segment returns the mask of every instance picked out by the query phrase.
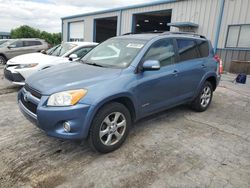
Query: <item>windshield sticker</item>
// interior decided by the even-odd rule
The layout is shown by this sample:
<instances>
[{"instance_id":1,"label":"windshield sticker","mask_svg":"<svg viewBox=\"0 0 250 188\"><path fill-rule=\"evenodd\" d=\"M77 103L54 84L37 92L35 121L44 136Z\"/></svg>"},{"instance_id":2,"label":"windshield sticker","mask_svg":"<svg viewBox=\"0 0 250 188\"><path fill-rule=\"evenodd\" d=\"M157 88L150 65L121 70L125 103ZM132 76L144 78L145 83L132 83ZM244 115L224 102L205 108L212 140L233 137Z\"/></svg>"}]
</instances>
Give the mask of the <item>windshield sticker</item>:
<instances>
[{"instance_id":1,"label":"windshield sticker","mask_svg":"<svg viewBox=\"0 0 250 188\"><path fill-rule=\"evenodd\" d=\"M145 45L141 44L130 43L126 46L129 48L135 48L140 49Z\"/></svg>"}]
</instances>

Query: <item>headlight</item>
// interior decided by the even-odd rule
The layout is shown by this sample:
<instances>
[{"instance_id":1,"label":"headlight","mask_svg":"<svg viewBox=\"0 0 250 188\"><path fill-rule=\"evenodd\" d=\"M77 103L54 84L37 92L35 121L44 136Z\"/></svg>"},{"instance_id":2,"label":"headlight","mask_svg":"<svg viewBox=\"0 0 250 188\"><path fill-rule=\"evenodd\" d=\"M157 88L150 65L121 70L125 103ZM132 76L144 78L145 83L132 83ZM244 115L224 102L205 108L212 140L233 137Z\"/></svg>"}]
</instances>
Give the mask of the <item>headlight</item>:
<instances>
[{"instance_id":1,"label":"headlight","mask_svg":"<svg viewBox=\"0 0 250 188\"><path fill-rule=\"evenodd\" d=\"M56 93L50 96L48 102L47 101L47 106L71 106L77 104L81 98L82 99L87 93L87 90L83 89L78 89L80 90L73 90L67 91Z\"/></svg>"},{"instance_id":2,"label":"headlight","mask_svg":"<svg viewBox=\"0 0 250 188\"><path fill-rule=\"evenodd\" d=\"M18 66L14 69L21 69L26 68L30 68L34 67L38 65L38 63L34 63L32 64L22 64L16 65Z\"/></svg>"}]
</instances>

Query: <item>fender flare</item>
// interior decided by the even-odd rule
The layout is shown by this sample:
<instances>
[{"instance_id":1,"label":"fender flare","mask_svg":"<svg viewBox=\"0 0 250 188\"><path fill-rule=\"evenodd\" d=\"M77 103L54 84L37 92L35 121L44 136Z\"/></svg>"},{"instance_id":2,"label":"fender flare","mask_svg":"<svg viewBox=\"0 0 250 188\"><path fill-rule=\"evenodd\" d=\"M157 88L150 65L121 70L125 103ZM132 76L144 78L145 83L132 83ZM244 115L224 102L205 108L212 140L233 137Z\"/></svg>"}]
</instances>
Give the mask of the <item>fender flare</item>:
<instances>
[{"instance_id":1,"label":"fender flare","mask_svg":"<svg viewBox=\"0 0 250 188\"><path fill-rule=\"evenodd\" d=\"M84 128L81 134L81 137L86 138L87 138L89 134L89 130L93 120L95 116L100 109L101 107L110 102L115 100L116 99L123 97L125 97L131 100L132 104L134 105L135 113L135 117L137 117L138 113L136 106L137 103L136 102L135 98L130 93L126 92L121 92L123 93L114 94L116 95L109 96L105 98L101 98L97 101L95 105L91 105L89 111L85 120Z\"/></svg>"},{"instance_id":2,"label":"fender flare","mask_svg":"<svg viewBox=\"0 0 250 188\"><path fill-rule=\"evenodd\" d=\"M217 80L217 74L214 72L207 72L202 78L196 90L193 98L191 99L193 100L198 96L202 86L203 86L205 82L208 78L213 77L216 79L216 86L218 81Z\"/></svg>"}]
</instances>

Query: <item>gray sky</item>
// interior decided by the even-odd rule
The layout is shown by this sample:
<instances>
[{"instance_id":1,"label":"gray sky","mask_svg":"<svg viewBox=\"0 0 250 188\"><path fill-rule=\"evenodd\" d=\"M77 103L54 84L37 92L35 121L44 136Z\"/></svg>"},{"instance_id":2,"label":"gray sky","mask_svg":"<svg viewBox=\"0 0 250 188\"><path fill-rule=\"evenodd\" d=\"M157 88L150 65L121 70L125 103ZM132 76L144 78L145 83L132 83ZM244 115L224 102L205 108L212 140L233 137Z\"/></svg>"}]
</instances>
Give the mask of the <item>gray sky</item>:
<instances>
[{"instance_id":1,"label":"gray sky","mask_svg":"<svg viewBox=\"0 0 250 188\"><path fill-rule=\"evenodd\" d=\"M27 25L43 30L50 32L61 32L61 17L72 15L85 13L94 11L107 9L116 7L125 6L136 4L142 4L140 3L151 2L155 0L0 0L0 31L8 31L21 25Z\"/></svg>"}]
</instances>

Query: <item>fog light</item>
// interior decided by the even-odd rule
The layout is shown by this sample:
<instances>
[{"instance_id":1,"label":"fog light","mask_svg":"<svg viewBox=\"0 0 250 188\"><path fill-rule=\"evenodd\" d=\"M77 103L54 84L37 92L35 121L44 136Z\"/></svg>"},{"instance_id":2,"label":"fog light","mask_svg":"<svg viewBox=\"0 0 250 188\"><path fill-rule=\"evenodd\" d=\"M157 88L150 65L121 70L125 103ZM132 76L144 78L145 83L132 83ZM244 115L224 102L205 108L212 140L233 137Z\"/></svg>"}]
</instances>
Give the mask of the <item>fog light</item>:
<instances>
[{"instance_id":1,"label":"fog light","mask_svg":"<svg viewBox=\"0 0 250 188\"><path fill-rule=\"evenodd\" d=\"M63 126L65 132L70 132L71 128L70 123L69 122L65 122L64 121Z\"/></svg>"}]
</instances>

